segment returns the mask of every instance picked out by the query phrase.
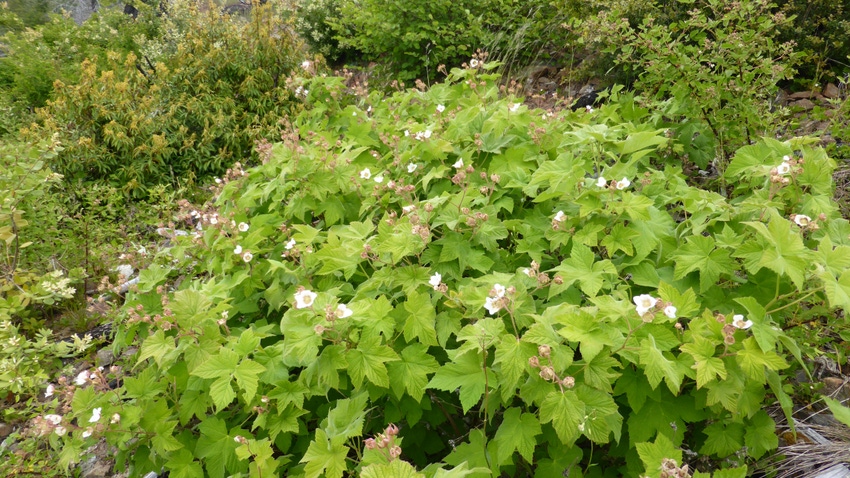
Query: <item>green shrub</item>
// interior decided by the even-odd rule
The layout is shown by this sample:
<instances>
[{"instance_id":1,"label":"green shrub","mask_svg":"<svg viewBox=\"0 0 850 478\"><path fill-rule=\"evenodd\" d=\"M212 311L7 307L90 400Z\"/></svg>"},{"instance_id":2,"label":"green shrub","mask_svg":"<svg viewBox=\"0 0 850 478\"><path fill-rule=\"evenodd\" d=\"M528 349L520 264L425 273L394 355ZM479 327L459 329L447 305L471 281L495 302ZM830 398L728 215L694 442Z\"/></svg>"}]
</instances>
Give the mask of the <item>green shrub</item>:
<instances>
[{"instance_id":1,"label":"green shrub","mask_svg":"<svg viewBox=\"0 0 850 478\"><path fill-rule=\"evenodd\" d=\"M659 476L662 466L681 467L684 448L732 469L721 476L744 476L746 464L778 446L774 422L763 408L778 401L787 415L792 409L782 378L801 351L783 329L803 310L829 311L850 306L846 257L850 256L850 226L830 200L834 162L807 140L762 140L738 150L725 172L728 196L695 187L681 171L682 145L670 139L663 117L616 90L608 105L591 112L546 113L526 108L514 98L499 99L499 78L473 69L457 71L427 92L405 91L386 98L374 93L357 106L341 104L342 78L316 78L305 85L313 108L300 115L278 145L259 145L263 165L243 172L237 164L222 181L215 203L184 212L201 223L200 236L178 241L142 274L138 289L129 293L117 344L140 344L134 376L118 369L98 374L56 405L71 410L60 419L66 435L49 435L66 466L101 436L118 449L119 463L131 464L134 476L163 467L180 476L420 476ZM109 391L105 384L117 378L124 385Z\"/></svg>"},{"instance_id":2,"label":"green shrub","mask_svg":"<svg viewBox=\"0 0 850 478\"><path fill-rule=\"evenodd\" d=\"M837 76L842 76L850 70L850 42L847 38L847 33L850 29L850 8L845 1L838 0L780 0L776 2L783 13L793 21L781 26L779 39L783 41L795 41L796 50L804 55L799 67L800 76L805 79L818 81L822 79L830 80Z\"/></svg>"},{"instance_id":3,"label":"green shrub","mask_svg":"<svg viewBox=\"0 0 850 478\"><path fill-rule=\"evenodd\" d=\"M195 177L219 174L236 160L247 159L256 139L277 136L278 121L285 116L297 101L287 84L287 76L304 61L287 20L288 13L275 10L271 5L254 7L250 21L222 18L215 7L200 12L195 6L178 3L170 7L162 28L164 36L141 41L139 54L110 52L105 60L86 60L82 65L79 80L71 83L57 82L53 100L39 114L40 123L24 132L30 137L58 133L66 148L51 165L71 180L104 180L128 193L143 197L146 189L158 183L176 183Z\"/></svg>"}]
</instances>

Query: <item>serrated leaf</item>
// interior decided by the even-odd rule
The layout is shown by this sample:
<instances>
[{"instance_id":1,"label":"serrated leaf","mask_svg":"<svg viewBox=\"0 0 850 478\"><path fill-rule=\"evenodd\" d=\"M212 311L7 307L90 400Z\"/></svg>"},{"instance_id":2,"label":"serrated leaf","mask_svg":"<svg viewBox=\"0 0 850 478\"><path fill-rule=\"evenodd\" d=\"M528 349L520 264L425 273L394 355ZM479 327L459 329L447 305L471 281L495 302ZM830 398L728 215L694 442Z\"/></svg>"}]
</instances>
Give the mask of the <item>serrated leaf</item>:
<instances>
[{"instance_id":1,"label":"serrated leaf","mask_svg":"<svg viewBox=\"0 0 850 478\"><path fill-rule=\"evenodd\" d=\"M399 359L396 353L388 346L380 344L380 337L364 337L355 349L349 350L346 354L348 365L348 370L353 383L358 387L362 385L364 378L380 387L389 388L389 377L385 363Z\"/></svg>"},{"instance_id":2,"label":"serrated leaf","mask_svg":"<svg viewBox=\"0 0 850 478\"><path fill-rule=\"evenodd\" d=\"M683 377L679 372L678 368L674 360L669 359L659 350L651 334L648 338L641 341L640 358L640 363L645 367L647 379L652 387L656 388L663 378L673 394L678 394L680 389Z\"/></svg>"},{"instance_id":3,"label":"serrated leaf","mask_svg":"<svg viewBox=\"0 0 850 478\"><path fill-rule=\"evenodd\" d=\"M207 417L197 426L200 433L195 450L196 457L204 460L205 467L211 478L223 478L227 472L232 473L237 472L239 460L235 452L238 445L227 431L227 425L225 421L215 417Z\"/></svg>"},{"instance_id":4,"label":"serrated leaf","mask_svg":"<svg viewBox=\"0 0 850 478\"><path fill-rule=\"evenodd\" d=\"M342 399L337 401L335 406L328 414L327 420L323 428L326 433L329 440L334 443L344 443L346 439L354 437L361 436L363 423L365 418L365 410L368 399L368 395L364 393L360 393L349 399Z\"/></svg>"},{"instance_id":5,"label":"serrated leaf","mask_svg":"<svg viewBox=\"0 0 850 478\"><path fill-rule=\"evenodd\" d=\"M157 365L162 366L164 362L171 362L176 356L175 352L177 348L174 337L165 335L164 331L160 329L155 332L146 338L142 344L139 355L138 362L140 363L148 358L153 358Z\"/></svg>"},{"instance_id":6,"label":"serrated leaf","mask_svg":"<svg viewBox=\"0 0 850 478\"><path fill-rule=\"evenodd\" d=\"M213 355L207 360L189 373L202 378L209 379L221 377L229 377L233 374L240 359L239 355L228 349L220 349L219 353Z\"/></svg>"},{"instance_id":7,"label":"serrated leaf","mask_svg":"<svg viewBox=\"0 0 850 478\"><path fill-rule=\"evenodd\" d=\"M315 438L311 442L305 454L300 461L300 463L307 463L304 470L306 478L318 478L321 476L328 478L341 478L347 469L346 462L346 458L349 448L341 443L332 443L322 429L317 429L315 433Z\"/></svg>"},{"instance_id":8,"label":"serrated leaf","mask_svg":"<svg viewBox=\"0 0 850 478\"><path fill-rule=\"evenodd\" d=\"M820 275L827 298L831 307L835 309L842 308L840 309L850 310L850 270L845 270L837 280L829 273L822 273Z\"/></svg>"},{"instance_id":9,"label":"serrated leaf","mask_svg":"<svg viewBox=\"0 0 850 478\"><path fill-rule=\"evenodd\" d=\"M572 445L579 436L581 432L579 427L582 423L585 413L585 405L573 391L553 391L548 394L540 407L540 423L551 423L562 443L566 445Z\"/></svg>"},{"instance_id":10,"label":"serrated leaf","mask_svg":"<svg viewBox=\"0 0 850 478\"><path fill-rule=\"evenodd\" d=\"M670 459L675 460L677 464L683 464L682 459L682 451L672 443L670 439L664 435L659 433L653 443L645 442L636 444L636 448L639 456L645 468L645 470L653 475L661 468L661 464L664 459Z\"/></svg>"},{"instance_id":11,"label":"serrated leaf","mask_svg":"<svg viewBox=\"0 0 850 478\"><path fill-rule=\"evenodd\" d=\"M233 389L231 383L231 378L228 376L223 376L214 381L210 386L210 395L217 410L220 411L230 404L236 397L236 393Z\"/></svg>"},{"instance_id":12,"label":"serrated leaf","mask_svg":"<svg viewBox=\"0 0 850 478\"><path fill-rule=\"evenodd\" d=\"M824 401L828 406L834 417L840 422L849 427L850 427L850 408L844 406L838 401L828 397L824 397Z\"/></svg>"},{"instance_id":13,"label":"serrated leaf","mask_svg":"<svg viewBox=\"0 0 850 478\"><path fill-rule=\"evenodd\" d=\"M435 309L430 300L430 296L412 290L408 295L403 307L407 313L404 320L403 331L405 340L409 343L417 339L421 343L429 346L438 344L435 330L436 316Z\"/></svg>"},{"instance_id":14,"label":"serrated leaf","mask_svg":"<svg viewBox=\"0 0 850 478\"><path fill-rule=\"evenodd\" d=\"M776 425L772 418L762 410L758 410L754 416L749 419L746 429L744 440L749 455L756 459L760 458L766 453L778 447L778 439Z\"/></svg>"},{"instance_id":15,"label":"serrated leaf","mask_svg":"<svg viewBox=\"0 0 850 478\"><path fill-rule=\"evenodd\" d=\"M238 386L242 390L245 401L250 403L256 393L258 386L258 376L266 370L265 367L250 359L243 359L236 368L233 374Z\"/></svg>"},{"instance_id":16,"label":"serrated leaf","mask_svg":"<svg viewBox=\"0 0 850 478\"><path fill-rule=\"evenodd\" d=\"M435 372L439 369L439 364L428 352L428 347L422 344L412 344L401 351L401 360L387 363L391 387L399 399L404 391L416 400L420 400L429 381L428 375Z\"/></svg>"},{"instance_id":17,"label":"serrated leaf","mask_svg":"<svg viewBox=\"0 0 850 478\"><path fill-rule=\"evenodd\" d=\"M487 382L493 387L497 382L491 370L487 367L488 381L485 382L483 361L476 351L470 350L456 357L453 361L442 366L431 379L427 387L447 391L454 391L459 389L462 408L465 413L481 399Z\"/></svg>"},{"instance_id":18,"label":"serrated leaf","mask_svg":"<svg viewBox=\"0 0 850 478\"><path fill-rule=\"evenodd\" d=\"M510 462L510 458L514 451L519 451L520 455L529 463L533 463L533 453L537 443L536 436L542 434L540 424L535 416L529 413L522 413L520 409L512 407L505 411L502 422L495 436L495 440L499 451L498 455L502 464Z\"/></svg>"},{"instance_id":19,"label":"serrated leaf","mask_svg":"<svg viewBox=\"0 0 850 478\"><path fill-rule=\"evenodd\" d=\"M405 461L397 459L387 464L374 464L364 467L360 475L361 478L423 478L426 476L417 471L414 467Z\"/></svg>"},{"instance_id":20,"label":"serrated leaf","mask_svg":"<svg viewBox=\"0 0 850 478\"><path fill-rule=\"evenodd\" d=\"M494 365L501 384L501 395L505 400L514 395L520 380L525 371L529 358L536 354L536 348L531 344L525 343L513 336L505 334L496 347Z\"/></svg>"},{"instance_id":21,"label":"serrated leaf","mask_svg":"<svg viewBox=\"0 0 850 478\"><path fill-rule=\"evenodd\" d=\"M176 478L204 478L203 470L200 463L196 462L191 452L184 449L176 453L171 455L167 462L165 463L165 467L170 471L169 476Z\"/></svg>"},{"instance_id":22,"label":"serrated leaf","mask_svg":"<svg viewBox=\"0 0 850 478\"><path fill-rule=\"evenodd\" d=\"M783 218L774 216L766 227L762 222L743 222L759 233L768 245L762 248L761 255L758 260L758 265L772 270L780 275L786 274L798 288L802 288L805 280L805 272L809 267L811 252L803 244L801 236L793 230L790 221Z\"/></svg>"},{"instance_id":23,"label":"serrated leaf","mask_svg":"<svg viewBox=\"0 0 850 478\"><path fill-rule=\"evenodd\" d=\"M675 264L674 271L674 279L681 279L691 272L699 270L700 278L700 292L704 292L714 285L722 274L733 274L735 270L735 264L729 255L728 251L721 249L716 249L714 240L710 237L700 236L689 236L687 242L674 255Z\"/></svg>"},{"instance_id":24,"label":"serrated leaf","mask_svg":"<svg viewBox=\"0 0 850 478\"><path fill-rule=\"evenodd\" d=\"M715 422L705 427L703 431L707 438L700 450L701 453L717 455L719 457L725 457L737 452L743 447L744 429L743 425L739 423L731 423Z\"/></svg>"},{"instance_id":25,"label":"serrated leaf","mask_svg":"<svg viewBox=\"0 0 850 478\"><path fill-rule=\"evenodd\" d=\"M559 272L564 281L556 290L565 290L572 284L578 281L582 292L591 297L596 296L603 285L605 276L610 277L616 275L617 271L611 260L603 260L595 263L595 255L590 248L579 243L574 243L570 256L567 260L563 261L560 266L556 267L555 271Z\"/></svg>"}]
</instances>

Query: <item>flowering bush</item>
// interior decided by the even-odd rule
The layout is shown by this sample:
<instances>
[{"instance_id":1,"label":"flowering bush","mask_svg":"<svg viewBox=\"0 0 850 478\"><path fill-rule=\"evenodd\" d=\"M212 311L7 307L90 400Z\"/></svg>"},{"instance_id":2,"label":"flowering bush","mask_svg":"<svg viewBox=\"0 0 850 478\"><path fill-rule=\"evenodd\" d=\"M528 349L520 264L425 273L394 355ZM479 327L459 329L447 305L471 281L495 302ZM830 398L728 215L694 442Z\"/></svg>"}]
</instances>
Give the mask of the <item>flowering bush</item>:
<instances>
[{"instance_id":1,"label":"flowering bush","mask_svg":"<svg viewBox=\"0 0 850 478\"><path fill-rule=\"evenodd\" d=\"M785 331L799 311L850 307L849 223L840 217L830 199L834 162L807 140L764 140L738 150L726 171L727 196L694 186L680 168L683 146L672 140L662 119L637 106L632 96L615 91L609 103L591 112L542 112L500 96L497 77L481 69L454 70L446 83L384 97L374 93L357 105L341 104L342 79L317 77L303 84L313 106L301 114L278 143L257 146L263 165L245 171L235 165L217 186L217 201L198 208L186 204L185 218L198 232L176 240L127 296L126 317L117 334L117 346L140 345L134 375L119 367L91 373L84 383L56 386L57 408L65 411L63 434L49 433L66 465L98 437L105 437L136 476L164 467L175 476L409 476L559 476L568 474L668 477L694 469L693 454L727 459L717 476L745 476L746 464L778 446L774 423L763 407L777 401L787 415L792 407L782 379L801 352Z\"/></svg>"}]
</instances>

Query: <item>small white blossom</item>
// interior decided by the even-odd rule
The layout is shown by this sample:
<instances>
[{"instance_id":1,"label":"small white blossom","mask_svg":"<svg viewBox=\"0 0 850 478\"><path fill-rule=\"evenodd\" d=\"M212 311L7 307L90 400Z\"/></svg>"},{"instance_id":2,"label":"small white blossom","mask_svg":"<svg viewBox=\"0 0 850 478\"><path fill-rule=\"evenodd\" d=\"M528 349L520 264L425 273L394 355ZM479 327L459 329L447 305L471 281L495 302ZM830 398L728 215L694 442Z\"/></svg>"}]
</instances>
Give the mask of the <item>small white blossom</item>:
<instances>
[{"instance_id":1,"label":"small white blossom","mask_svg":"<svg viewBox=\"0 0 850 478\"><path fill-rule=\"evenodd\" d=\"M55 386L53 384L49 384L44 394L45 398L48 398L53 396L55 390Z\"/></svg>"},{"instance_id":2,"label":"small white blossom","mask_svg":"<svg viewBox=\"0 0 850 478\"><path fill-rule=\"evenodd\" d=\"M790 163L786 162L788 161L783 161L778 167L777 165L776 171L778 175L784 175L789 173L791 169Z\"/></svg>"},{"instance_id":3,"label":"small white blossom","mask_svg":"<svg viewBox=\"0 0 850 478\"><path fill-rule=\"evenodd\" d=\"M430 285L436 290L437 290L442 281L442 277L440 273L436 273L430 277L429 281L429 285Z\"/></svg>"},{"instance_id":4,"label":"small white blossom","mask_svg":"<svg viewBox=\"0 0 850 478\"><path fill-rule=\"evenodd\" d=\"M379 184L383 182L384 178L382 175L379 175L374 178L374 181Z\"/></svg>"},{"instance_id":5,"label":"small white blossom","mask_svg":"<svg viewBox=\"0 0 850 478\"><path fill-rule=\"evenodd\" d=\"M311 66L311 62L308 60L306 60L301 63L301 67L306 70L308 70Z\"/></svg>"},{"instance_id":6,"label":"small white blossom","mask_svg":"<svg viewBox=\"0 0 850 478\"><path fill-rule=\"evenodd\" d=\"M462 158L460 159L458 159L452 166L456 169L461 169L464 167L464 163Z\"/></svg>"},{"instance_id":7,"label":"small white blossom","mask_svg":"<svg viewBox=\"0 0 850 478\"><path fill-rule=\"evenodd\" d=\"M48 414L44 416L45 420L53 425L58 425L60 424L62 420L62 416L60 415L52 414Z\"/></svg>"},{"instance_id":8,"label":"small white blossom","mask_svg":"<svg viewBox=\"0 0 850 478\"><path fill-rule=\"evenodd\" d=\"M500 284L499 285L498 283L493 285L492 293L494 293L496 298L503 298L506 292L506 288Z\"/></svg>"},{"instance_id":9,"label":"small white blossom","mask_svg":"<svg viewBox=\"0 0 850 478\"><path fill-rule=\"evenodd\" d=\"M428 139L429 138L431 137L432 133L433 132L429 129L426 129L424 133L423 134L424 138Z\"/></svg>"},{"instance_id":10,"label":"small white blossom","mask_svg":"<svg viewBox=\"0 0 850 478\"><path fill-rule=\"evenodd\" d=\"M517 112L522 104L523 103L514 103L509 109L510 112Z\"/></svg>"},{"instance_id":11,"label":"small white blossom","mask_svg":"<svg viewBox=\"0 0 850 478\"><path fill-rule=\"evenodd\" d=\"M77 375L75 379L75 383L80 386L84 385L88 382L89 378L89 373L86 369Z\"/></svg>"},{"instance_id":12,"label":"small white blossom","mask_svg":"<svg viewBox=\"0 0 850 478\"><path fill-rule=\"evenodd\" d=\"M253 259L253 255L251 252L247 251L242 254L242 260L247 263L248 263Z\"/></svg>"},{"instance_id":13,"label":"small white blossom","mask_svg":"<svg viewBox=\"0 0 850 478\"><path fill-rule=\"evenodd\" d=\"M440 113L444 112L445 108L445 106L441 104L439 104L436 108L437 112Z\"/></svg>"},{"instance_id":14,"label":"small white blossom","mask_svg":"<svg viewBox=\"0 0 850 478\"><path fill-rule=\"evenodd\" d=\"M293 249L296 244L296 242L294 238L292 238L286 243L285 248L286 250L290 250Z\"/></svg>"},{"instance_id":15,"label":"small white blossom","mask_svg":"<svg viewBox=\"0 0 850 478\"><path fill-rule=\"evenodd\" d=\"M243 251L243 249L241 245L238 245L234 248L233 253L237 255L241 255Z\"/></svg>"},{"instance_id":16,"label":"small white blossom","mask_svg":"<svg viewBox=\"0 0 850 478\"><path fill-rule=\"evenodd\" d=\"M295 299L296 303L295 305L296 309L301 309L311 307L313 303L317 296L317 294L309 290L304 289L294 294Z\"/></svg>"},{"instance_id":17,"label":"small white blossom","mask_svg":"<svg viewBox=\"0 0 850 478\"><path fill-rule=\"evenodd\" d=\"M216 177L214 180L216 183L217 184L221 184L222 182L222 180L221 179Z\"/></svg>"},{"instance_id":18,"label":"small white blossom","mask_svg":"<svg viewBox=\"0 0 850 478\"><path fill-rule=\"evenodd\" d=\"M367 180L371 178L371 172L369 168L364 168L359 174L361 179Z\"/></svg>"},{"instance_id":19,"label":"small white blossom","mask_svg":"<svg viewBox=\"0 0 850 478\"><path fill-rule=\"evenodd\" d=\"M210 224L215 225L218 223L218 218L217 214L212 216L209 219Z\"/></svg>"},{"instance_id":20,"label":"small white blossom","mask_svg":"<svg viewBox=\"0 0 850 478\"><path fill-rule=\"evenodd\" d=\"M501 298L486 297L484 306L487 310L490 315L494 315L498 313L499 310L501 310Z\"/></svg>"},{"instance_id":21,"label":"small white blossom","mask_svg":"<svg viewBox=\"0 0 850 478\"><path fill-rule=\"evenodd\" d=\"M409 130L405 130L404 132L404 136L407 137L409 137Z\"/></svg>"},{"instance_id":22,"label":"small white blossom","mask_svg":"<svg viewBox=\"0 0 850 478\"><path fill-rule=\"evenodd\" d=\"M744 316L740 314L733 315L732 325L737 328L744 330L748 329L753 326L753 322L750 320L745 320Z\"/></svg>"},{"instance_id":23,"label":"small white blossom","mask_svg":"<svg viewBox=\"0 0 850 478\"><path fill-rule=\"evenodd\" d=\"M92 416L89 420L89 423L94 423L98 422L101 418L102 407L97 407L92 410Z\"/></svg>"},{"instance_id":24,"label":"small white blossom","mask_svg":"<svg viewBox=\"0 0 850 478\"><path fill-rule=\"evenodd\" d=\"M663 313L669 318L674 319L677 317L677 309L676 307L672 305L668 305L663 309Z\"/></svg>"},{"instance_id":25,"label":"small white blossom","mask_svg":"<svg viewBox=\"0 0 850 478\"><path fill-rule=\"evenodd\" d=\"M248 224L244 222L240 222L238 226L238 230L241 232L245 232L248 231L249 227L249 225Z\"/></svg>"},{"instance_id":26,"label":"small white blossom","mask_svg":"<svg viewBox=\"0 0 850 478\"><path fill-rule=\"evenodd\" d=\"M607 179L602 176L601 176L597 179L596 183L596 186L600 188L606 188L608 185Z\"/></svg>"},{"instance_id":27,"label":"small white blossom","mask_svg":"<svg viewBox=\"0 0 850 478\"><path fill-rule=\"evenodd\" d=\"M624 177L624 178L616 183L616 189L621 190L623 190L627 188L631 185L631 183L628 179Z\"/></svg>"},{"instance_id":28,"label":"small white blossom","mask_svg":"<svg viewBox=\"0 0 850 478\"><path fill-rule=\"evenodd\" d=\"M795 215L794 220L794 221L797 225L801 227L805 227L809 225L811 221L811 217L804 215Z\"/></svg>"},{"instance_id":29,"label":"small white blossom","mask_svg":"<svg viewBox=\"0 0 850 478\"><path fill-rule=\"evenodd\" d=\"M87 438L91 436L93 433L93 429L92 427L88 427L82 434L82 435L83 438Z\"/></svg>"},{"instance_id":30,"label":"small white blossom","mask_svg":"<svg viewBox=\"0 0 850 478\"><path fill-rule=\"evenodd\" d=\"M126 279L131 278L135 271L132 265L128 264L121 264L116 267L115 270Z\"/></svg>"},{"instance_id":31,"label":"small white blossom","mask_svg":"<svg viewBox=\"0 0 850 478\"><path fill-rule=\"evenodd\" d=\"M418 166L414 163L410 163L407 167L407 171L408 173L412 173L416 170Z\"/></svg>"},{"instance_id":32,"label":"small white blossom","mask_svg":"<svg viewBox=\"0 0 850 478\"><path fill-rule=\"evenodd\" d=\"M110 421L111 424L115 424L120 422L121 418L120 414L116 413L114 413L111 418Z\"/></svg>"},{"instance_id":33,"label":"small white blossom","mask_svg":"<svg viewBox=\"0 0 850 478\"><path fill-rule=\"evenodd\" d=\"M469 66L472 68L478 68L479 64L479 60L475 59L471 59L469 63Z\"/></svg>"},{"instance_id":34,"label":"small white blossom","mask_svg":"<svg viewBox=\"0 0 850 478\"><path fill-rule=\"evenodd\" d=\"M59 436L63 436L67 433L67 429L63 426L57 426L54 430L57 435Z\"/></svg>"},{"instance_id":35,"label":"small white blossom","mask_svg":"<svg viewBox=\"0 0 850 478\"><path fill-rule=\"evenodd\" d=\"M345 318L349 317L353 315L353 311L344 304L339 304L335 310L334 315L338 318Z\"/></svg>"},{"instance_id":36,"label":"small white blossom","mask_svg":"<svg viewBox=\"0 0 850 478\"><path fill-rule=\"evenodd\" d=\"M532 272L531 269L527 268L523 268L525 269L522 269L523 274L524 274L530 277L532 276Z\"/></svg>"},{"instance_id":37,"label":"small white blossom","mask_svg":"<svg viewBox=\"0 0 850 478\"><path fill-rule=\"evenodd\" d=\"M588 113L592 113L594 110L591 105L587 105L586 108L586 110Z\"/></svg>"},{"instance_id":38,"label":"small white blossom","mask_svg":"<svg viewBox=\"0 0 850 478\"><path fill-rule=\"evenodd\" d=\"M658 300L659 299L655 298L648 294L645 294L633 297L638 315L642 316L646 314L649 310L655 306Z\"/></svg>"},{"instance_id":39,"label":"small white blossom","mask_svg":"<svg viewBox=\"0 0 850 478\"><path fill-rule=\"evenodd\" d=\"M405 214L408 214L417 208L416 207L415 205L410 205L402 207L402 209Z\"/></svg>"},{"instance_id":40,"label":"small white blossom","mask_svg":"<svg viewBox=\"0 0 850 478\"><path fill-rule=\"evenodd\" d=\"M554 217L554 221L559 222L563 222L566 218L566 216L564 212L560 210L559 210Z\"/></svg>"}]
</instances>

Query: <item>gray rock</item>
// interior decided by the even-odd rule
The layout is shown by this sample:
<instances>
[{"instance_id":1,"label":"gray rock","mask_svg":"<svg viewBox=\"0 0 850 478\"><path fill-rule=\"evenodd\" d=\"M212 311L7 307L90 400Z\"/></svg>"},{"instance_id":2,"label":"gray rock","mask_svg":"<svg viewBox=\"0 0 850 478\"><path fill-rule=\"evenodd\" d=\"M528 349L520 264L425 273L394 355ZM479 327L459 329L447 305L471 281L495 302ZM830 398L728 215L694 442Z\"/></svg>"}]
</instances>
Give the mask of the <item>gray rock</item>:
<instances>
[{"instance_id":1,"label":"gray rock","mask_svg":"<svg viewBox=\"0 0 850 478\"><path fill-rule=\"evenodd\" d=\"M823 94L826 98L835 99L840 97L840 90L836 85L832 83L828 83L824 89Z\"/></svg>"},{"instance_id":2,"label":"gray rock","mask_svg":"<svg viewBox=\"0 0 850 478\"><path fill-rule=\"evenodd\" d=\"M114 354L110 348L111 347L104 347L97 351L96 356L96 361L99 366L108 367L114 362L115 358Z\"/></svg>"},{"instance_id":3,"label":"gray rock","mask_svg":"<svg viewBox=\"0 0 850 478\"><path fill-rule=\"evenodd\" d=\"M10 435L13 431L13 427L10 425L4 422L0 422L0 439L2 439Z\"/></svg>"},{"instance_id":4,"label":"gray rock","mask_svg":"<svg viewBox=\"0 0 850 478\"><path fill-rule=\"evenodd\" d=\"M104 461L102 457L96 455L90 457L78 465L81 478L107 478L112 476L111 470L112 466L111 462Z\"/></svg>"}]
</instances>

